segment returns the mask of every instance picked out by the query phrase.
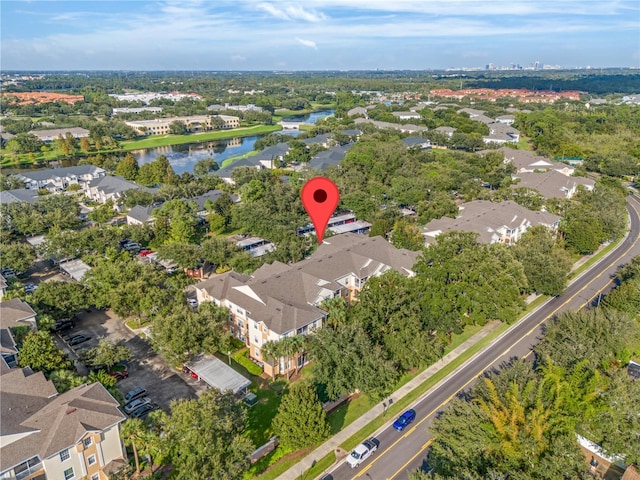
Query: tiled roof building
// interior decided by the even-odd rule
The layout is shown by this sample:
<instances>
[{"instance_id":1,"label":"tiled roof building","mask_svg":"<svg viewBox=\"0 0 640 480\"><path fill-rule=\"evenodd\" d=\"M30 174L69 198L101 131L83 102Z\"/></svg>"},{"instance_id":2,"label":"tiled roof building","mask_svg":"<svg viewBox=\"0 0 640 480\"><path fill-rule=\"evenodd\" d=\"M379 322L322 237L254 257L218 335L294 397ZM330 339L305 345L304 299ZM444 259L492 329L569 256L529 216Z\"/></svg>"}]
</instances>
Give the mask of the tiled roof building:
<instances>
[{"instance_id":1,"label":"tiled roof building","mask_svg":"<svg viewBox=\"0 0 640 480\"><path fill-rule=\"evenodd\" d=\"M291 266L278 262L264 265L250 276L231 271L196 284L198 302L210 301L229 309L231 314L230 332L250 347L251 357L258 361L265 361L260 348L268 341L276 341L288 336L300 334L304 335L323 326L327 313L319 307L323 300L340 296L350 302L371 276L378 276L392 269L408 276L413 276L412 268L419 253L394 247L381 237L364 237L353 234L344 234L326 239L312 256ZM275 364L264 363L265 373L272 375L283 373L292 368L291 359L282 358ZM299 366L305 363L305 359L295 358Z\"/></svg>"},{"instance_id":2,"label":"tiled roof building","mask_svg":"<svg viewBox=\"0 0 640 480\"><path fill-rule=\"evenodd\" d=\"M87 478L93 480L105 479L124 464L125 456L119 433L119 424L127 418L119 411L119 404L100 383L82 385L59 395L52 382L46 379L41 372L34 373L29 369L12 369L4 374L0 383L0 391L2 406L0 434L0 478L45 478L56 479Z\"/></svg>"}]
</instances>

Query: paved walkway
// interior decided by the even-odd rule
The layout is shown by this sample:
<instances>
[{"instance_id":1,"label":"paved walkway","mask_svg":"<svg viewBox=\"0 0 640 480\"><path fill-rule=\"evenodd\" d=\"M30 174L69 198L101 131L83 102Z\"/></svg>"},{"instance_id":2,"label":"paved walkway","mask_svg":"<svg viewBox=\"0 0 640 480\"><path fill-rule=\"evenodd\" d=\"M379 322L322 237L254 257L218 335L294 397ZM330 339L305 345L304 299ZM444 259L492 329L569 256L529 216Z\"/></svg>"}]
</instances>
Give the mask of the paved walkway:
<instances>
[{"instance_id":1,"label":"paved walkway","mask_svg":"<svg viewBox=\"0 0 640 480\"><path fill-rule=\"evenodd\" d=\"M489 323L479 332L467 340L398 389L387 399L379 403L306 456L299 462L279 476L276 480L295 480L311 467L314 462L318 461L335 450L338 462L350 452L341 451L339 446L349 438L378 417L384 414L387 406L400 400L475 344L490 333L502 323L498 321L494 321ZM390 418L387 423L391 423L396 418ZM386 424L378 430L386 428Z\"/></svg>"}]
</instances>

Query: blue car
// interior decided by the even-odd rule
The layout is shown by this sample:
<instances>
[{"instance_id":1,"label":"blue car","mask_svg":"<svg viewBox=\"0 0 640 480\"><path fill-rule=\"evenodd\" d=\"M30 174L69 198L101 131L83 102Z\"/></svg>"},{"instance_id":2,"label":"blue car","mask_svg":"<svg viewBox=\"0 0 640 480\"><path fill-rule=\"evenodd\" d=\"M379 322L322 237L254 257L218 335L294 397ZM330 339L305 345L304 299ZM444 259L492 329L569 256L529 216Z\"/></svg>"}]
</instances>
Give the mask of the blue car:
<instances>
[{"instance_id":1,"label":"blue car","mask_svg":"<svg viewBox=\"0 0 640 480\"><path fill-rule=\"evenodd\" d=\"M396 430L401 431L415 420L416 412L412 409L411 409L404 412L393 424L393 426Z\"/></svg>"}]
</instances>

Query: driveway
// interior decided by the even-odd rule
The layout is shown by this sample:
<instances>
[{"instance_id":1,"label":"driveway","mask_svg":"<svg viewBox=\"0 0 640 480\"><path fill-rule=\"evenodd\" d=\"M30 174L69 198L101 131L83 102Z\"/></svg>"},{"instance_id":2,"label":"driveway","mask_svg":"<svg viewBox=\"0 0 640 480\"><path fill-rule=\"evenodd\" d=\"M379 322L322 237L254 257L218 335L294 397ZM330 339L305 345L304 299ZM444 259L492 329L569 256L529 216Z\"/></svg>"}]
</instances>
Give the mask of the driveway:
<instances>
[{"instance_id":1,"label":"driveway","mask_svg":"<svg viewBox=\"0 0 640 480\"><path fill-rule=\"evenodd\" d=\"M107 338L115 342L121 341L131 350L133 357L129 364L129 377L118 382L117 387L123 394L139 385L145 387L151 400L168 412L170 401L183 398L192 399L197 398L197 394L207 387L201 382L197 382L188 375L169 367L161 357L153 351L149 343L136 335L125 325L123 320L118 317L110 310L101 310L91 309L78 315L75 328L69 332L64 333L82 334L92 337L89 341L76 346L73 351L59 336L56 341L76 362L76 366L80 374L87 375L87 369L77 358L77 350L97 345L101 338Z\"/></svg>"}]
</instances>

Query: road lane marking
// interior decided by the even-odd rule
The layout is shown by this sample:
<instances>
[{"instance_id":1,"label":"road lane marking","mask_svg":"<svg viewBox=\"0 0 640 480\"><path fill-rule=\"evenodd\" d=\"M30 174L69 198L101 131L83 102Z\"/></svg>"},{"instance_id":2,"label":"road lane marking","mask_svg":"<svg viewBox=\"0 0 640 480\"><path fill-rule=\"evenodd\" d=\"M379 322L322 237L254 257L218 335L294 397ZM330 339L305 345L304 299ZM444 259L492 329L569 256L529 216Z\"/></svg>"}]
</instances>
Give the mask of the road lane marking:
<instances>
[{"instance_id":1,"label":"road lane marking","mask_svg":"<svg viewBox=\"0 0 640 480\"><path fill-rule=\"evenodd\" d=\"M434 439L429 439L420 449L417 453L397 470L392 476L387 478L387 480L392 480L399 474L412 462L421 454L433 443Z\"/></svg>"},{"instance_id":2,"label":"road lane marking","mask_svg":"<svg viewBox=\"0 0 640 480\"><path fill-rule=\"evenodd\" d=\"M447 404L470 384L478 379L491 364L499 360L511 350L515 346L532 333L561 309L574 299L596 280L600 278L604 273L615 265L618 261L632 250L640 240L639 235L625 251L615 257L617 258L613 261L575 293L534 326L530 331L519 338L515 342L499 355L489 364L483 368L480 374L471 378L463 385L415 424L411 431L412 432L423 423ZM382 457L388 452L392 450L407 435L403 435L382 452L375 458L362 470L357 475L351 478L354 480L364 474ZM640 210L630 203L631 207L640 219ZM609 283L597 291L599 295L603 290L609 286L610 281ZM579 306L578 310L581 309L592 300L590 300ZM489 349L493 343L485 347ZM421 401L422 397L420 398L417 403Z\"/></svg>"}]
</instances>

